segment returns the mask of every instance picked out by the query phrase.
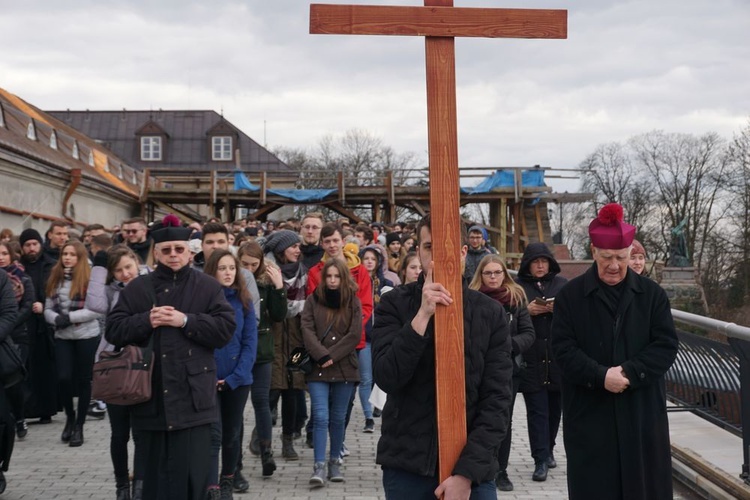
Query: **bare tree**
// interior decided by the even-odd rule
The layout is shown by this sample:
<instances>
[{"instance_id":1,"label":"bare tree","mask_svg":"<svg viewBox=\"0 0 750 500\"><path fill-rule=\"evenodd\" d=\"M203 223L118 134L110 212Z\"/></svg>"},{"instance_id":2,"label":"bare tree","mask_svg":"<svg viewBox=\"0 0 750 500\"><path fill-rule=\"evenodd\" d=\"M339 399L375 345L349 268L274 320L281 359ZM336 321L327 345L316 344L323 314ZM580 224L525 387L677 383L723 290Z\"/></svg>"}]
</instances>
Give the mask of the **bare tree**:
<instances>
[{"instance_id":1,"label":"bare tree","mask_svg":"<svg viewBox=\"0 0 750 500\"><path fill-rule=\"evenodd\" d=\"M727 189L728 193L727 214L732 226L731 232L734 236L735 247L738 261L734 267L734 275L732 280L733 298L733 305L740 305L750 303L750 119L748 124L734 137L728 148L727 159L729 164Z\"/></svg>"},{"instance_id":2,"label":"bare tree","mask_svg":"<svg viewBox=\"0 0 750 500\"><path fill-rule=\"evenodd\" d=\"M717 208L717 198L721 190L721 180L726 168L725 141L715 133L708 133L700 137L687 134L669 134L658 130L632 138L628 144L634 150L636 165L644 168L655 186L658 204L661 210L664 242L670 242L670 230L687 217L687 244L689 253L694 265L700 268L704 255L704 248L709 236L721 219L721 214L715 212Z\"/></svg>"}]
</instances>

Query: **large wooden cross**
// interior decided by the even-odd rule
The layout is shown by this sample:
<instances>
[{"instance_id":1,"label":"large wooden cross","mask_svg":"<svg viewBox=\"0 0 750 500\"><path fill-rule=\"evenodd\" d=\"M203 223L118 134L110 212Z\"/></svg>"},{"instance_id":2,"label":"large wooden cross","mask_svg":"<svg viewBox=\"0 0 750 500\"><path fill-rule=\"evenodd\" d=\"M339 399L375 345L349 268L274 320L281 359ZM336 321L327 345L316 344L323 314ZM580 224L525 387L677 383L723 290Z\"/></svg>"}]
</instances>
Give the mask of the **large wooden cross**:
<instances>
[{"instance_id":1,"label":"large wooden cross","mask_svg":"<svg viewBox=\"0 0 750 500\"><path fill-rule=\"evenodd\" d=\"M437 406L440 481L448 478L466 442L465 385L462 296L460 255L461 243L459 204L459 180L457 135L454 37L533 38L567 38L567 10L500 9L490 8L453 8L453 0L424 0L425 6L403 6L329 5L311 4L310 29L311 34L394 35L425 36L430 194L434 271L435 281L443 284L455 299L451 306L438 308L435 319Z\"/></svg>"}]
</instances>

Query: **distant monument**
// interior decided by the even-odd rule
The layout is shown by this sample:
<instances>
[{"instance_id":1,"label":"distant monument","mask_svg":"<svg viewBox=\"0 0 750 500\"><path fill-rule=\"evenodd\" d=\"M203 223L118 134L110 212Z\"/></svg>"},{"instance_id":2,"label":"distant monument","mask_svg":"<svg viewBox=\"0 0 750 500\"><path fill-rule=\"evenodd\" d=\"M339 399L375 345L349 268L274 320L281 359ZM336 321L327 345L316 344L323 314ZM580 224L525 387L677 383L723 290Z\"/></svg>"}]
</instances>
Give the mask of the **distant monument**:
<instances>
[{"instance_id":1,"label":"distant monument","mask_svg":"<svg viewBox=\"0 0 750 500\"><path fill-rule=\"evenodd\" d=\"M672 308L701 315L709 314L704 292L699 282L696 269L691 265L686 236L686 226L689 219L685 218L671 230L671 237L670 252L666 266L663 271L660 285L666 292L670 300Z\"/></svg>"}]
</instances>

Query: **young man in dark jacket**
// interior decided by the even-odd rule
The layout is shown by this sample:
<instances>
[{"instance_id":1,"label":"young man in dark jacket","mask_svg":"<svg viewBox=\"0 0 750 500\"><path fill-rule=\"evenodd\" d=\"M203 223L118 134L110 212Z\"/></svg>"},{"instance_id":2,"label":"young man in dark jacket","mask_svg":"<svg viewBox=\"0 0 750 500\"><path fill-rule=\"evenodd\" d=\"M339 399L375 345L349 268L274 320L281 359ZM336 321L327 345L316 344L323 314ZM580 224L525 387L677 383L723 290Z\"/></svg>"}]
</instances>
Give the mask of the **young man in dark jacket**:
<instances>
[{"instance_id":1,"label":"young man in dark jacket","mask_svg":"<svg viewBox=\"0 0 750 500\"><path fill-rule=\"evenodd\" d=\"M151 400L131 407L132 426L139 436L138 446L143 446L147 462L143 468L146 472L143 484L143 499L205 499L209 478L211 425L218 417L216 402L216 367L213 350L224 346L232 338L236 324L234 311L225 298L220 283L212 277L192 269L189 265L190 255L187 241L192 230L180 227L177 220L176 226L168 225L153 232L154 252L158 265L152 274L134 279L120 294L117 304L107 317L106 336L108 341L118 347L130 344L146 345L153 337L154 363Z\"/></svg>"},{"instance_id":2,"label":"young man in dark jacket","mask_svg":"<svg viewBox=\"0 0 750 500\"><path fill-rule=\"evenodd\" d=\"M557 466L553 452L561 418L560 371L551 355L549 340L554 308L554 298L568 280L559 275L561 269L547 245L540 242L528 244L524 252L516 281L524 288L528 299L528 310L532 320L536 336L534 344L523 356L527 367L522 371L519 391L523 394L526 407L529 438L532 456L535 462L535 469L531 479L535 481L546 481L549 469Z\"/></svg>"},{"instance_id":3,"label":"young man in dark jacket","mask_svg":"<svg viewBox=\"0 0 750 500\"><path fill-rule=\"evenodd\" d=\"M453 470L452 476L440 483L438 472L434 323L433 316L437 307L448 304L451 300L442 284L432 282L432 249L430 220L428 215L417 227L420 258L424 271L418 282L399 287L381 297L372 334L374 381L389 395L382 413L382 434L377 451L377 462L383 467L383 481L387 499L428 498L431 493L448 498L461 498L496 499L494 478L497 471L496 453L506 432L511 394L512 361L510 356L511 346L505 312L497 302L463 284L463 295L466 392L467 442ZM463 233L462 261L466 254L466 233Z\"/></svg>"}]
</instances>

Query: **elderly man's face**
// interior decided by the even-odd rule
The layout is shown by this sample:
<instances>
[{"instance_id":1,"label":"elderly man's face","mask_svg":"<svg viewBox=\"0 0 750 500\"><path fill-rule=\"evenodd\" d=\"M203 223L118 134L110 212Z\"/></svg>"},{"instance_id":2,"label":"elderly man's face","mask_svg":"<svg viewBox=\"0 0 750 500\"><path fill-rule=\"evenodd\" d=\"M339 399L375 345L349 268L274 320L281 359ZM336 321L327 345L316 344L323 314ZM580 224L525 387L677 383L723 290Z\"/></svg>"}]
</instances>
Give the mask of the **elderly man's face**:
<instances>
[{"instance_id":1,"label":"elderly man's face","mask_svg":"<svg viewBox=\"0 0 750 500\"><path fill-rule=\"evenodd\" d=\"M618 284L626 277L630 258L630 247L623 249L616 250L608 249L600 249L591 245L592 255L597 265L598 275L601 281L610 286Z\"/></svg>"},{"instance_id":2,"label":"elderly man's face","mask_svg":"<svg viewBox=\"0 0 750 500\"><path fill-rule=\"evenodd\" d=\"M176 272L190 263L191 255L187 241L168 241L155 244L154 252L155 257L159 264L166 266Z\"/></svg>"}]
</instances>

